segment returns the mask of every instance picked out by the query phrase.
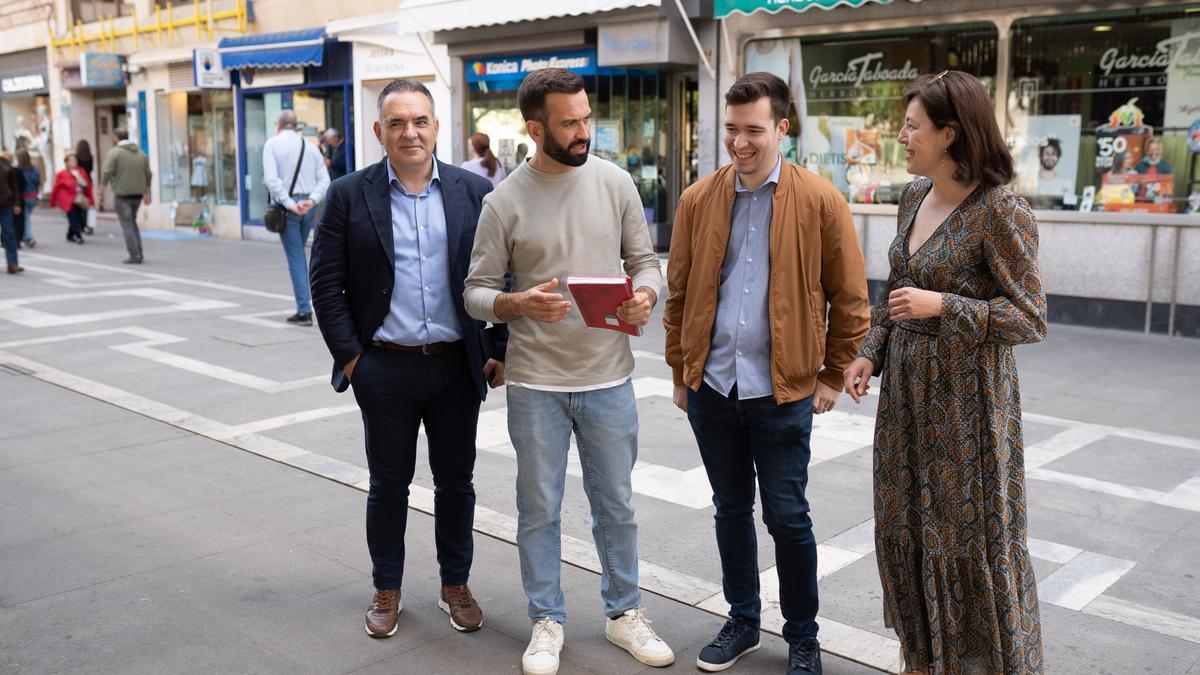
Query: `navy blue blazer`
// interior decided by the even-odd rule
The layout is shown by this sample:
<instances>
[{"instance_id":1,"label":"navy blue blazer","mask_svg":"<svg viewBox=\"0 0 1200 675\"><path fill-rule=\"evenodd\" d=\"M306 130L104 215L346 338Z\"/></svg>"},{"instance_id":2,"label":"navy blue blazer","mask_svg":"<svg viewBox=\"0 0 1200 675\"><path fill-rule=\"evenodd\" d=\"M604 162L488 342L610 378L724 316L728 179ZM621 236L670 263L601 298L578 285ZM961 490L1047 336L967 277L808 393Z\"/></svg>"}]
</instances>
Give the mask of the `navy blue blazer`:
<instances>
[{"instance_id":1,"label":"navy blue blazer","mask_svg":"<svg viewBox=\"0 0 1200 675\"><path fill-rule=\"evenodd\" d=\"M395 277L395 258L390 196L386 158L378 163L335 180L328 190L325 211L313 242L310 266L312 299L321 333L334 360L331 384L340 393L350 386L342 368L365 349L389 312ZM438 168L446 219L451 295L463 334L469 366L481 399L485 398L488 388L481 371L488 357L503 361L508 329L502 325L486 329L486 324L466 314L463 295L482 199L492 188L489 180L439 161Z\"/></svg>"}]
</instances>

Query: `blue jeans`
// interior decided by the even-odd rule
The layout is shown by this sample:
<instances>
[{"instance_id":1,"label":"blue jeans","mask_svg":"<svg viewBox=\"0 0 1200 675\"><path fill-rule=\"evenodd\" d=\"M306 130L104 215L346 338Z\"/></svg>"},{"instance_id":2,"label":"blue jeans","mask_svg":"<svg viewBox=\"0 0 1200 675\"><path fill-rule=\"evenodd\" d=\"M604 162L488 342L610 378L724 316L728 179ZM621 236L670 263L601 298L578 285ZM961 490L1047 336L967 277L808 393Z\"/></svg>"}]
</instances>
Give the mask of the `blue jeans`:
<instances>
[{"instance_id":1,"label":"blue jeans","mask_svg":"<svg viewBox=\"0 0 1200 675\"><path fill-rule=\"evenodd\" d=\"M7 266L14 267L18 265L18 238L14 231L14 215L12 206L0 206L0 242L4 247Z\"/></svg>"},{"instance_id":2,"label":"blue jeans","mask_svg":"<svg viewBox=\"0 0 1200 675\"><path fill-rule=\"evenodd\" d=\"M583 473L583 486L591 507L593 536L602 569L601 590L606 615L612 618L639 606L637 535L632 499L631 472L636 459L638 423L635 397L631 382L620 386L585 392L548 392L517 386L507 387L508 430L517 454L518 545L523 587L529 600L528 613L533 622L546 617L565 623L566 607L560 584L561 536L560 514L564 493L570 434L575 435Z\"/></svg>"},{"instance_id":3,"label":"blue jeans","mask_svg":"<svg viewBox=\"0 0 1200 675\"><path fill-rule=\"evenodd\" d=\"M785 623L782 636L790 642L816 637L818 631L817 550L805 494L812 423L812 398L777 406L772 396L738 401L735 387L727 398L704 383L698 392L688 391L688 418L695 434L714 496L716 538L722 566L724 596L730 607L730 616L758 627L761 611L754 512L756 474L763 508L763 520L774 541L780 588L780 604Z\"/></svg>"},{"instance_id":4,"label":"blue jeans","mask_svg":"<svg viewBox=\"0 0 1200 675\"><path fill-rule=\"evenodd\" d=\"M289 211L285 213L286 226L280 236L286 256L298 314L306 314L312 311L306 247L318 210L314 208L302 217Z\"/></svg>"},{"instance_id":5,"label":"blue jeans","mask_svg":"<svg viewBox=\"0 0 1200 675\"><path fill-rule=\"evenodd\" d=\"M25 226L24 227L24 232L18 232L17 236L23 240L27 241L32 239L32 215L35 209L38 205L37 199L25 199L23 208Z\"/></svg>"}]
</instances>

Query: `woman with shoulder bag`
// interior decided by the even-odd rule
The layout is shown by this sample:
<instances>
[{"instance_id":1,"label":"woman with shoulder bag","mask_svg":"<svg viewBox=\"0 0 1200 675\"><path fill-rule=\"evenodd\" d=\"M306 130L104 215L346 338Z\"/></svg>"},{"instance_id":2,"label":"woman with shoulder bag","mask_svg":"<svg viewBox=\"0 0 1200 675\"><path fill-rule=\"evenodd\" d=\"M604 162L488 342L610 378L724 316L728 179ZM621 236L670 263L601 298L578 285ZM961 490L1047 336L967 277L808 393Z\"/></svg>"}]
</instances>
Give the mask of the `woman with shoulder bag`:
<instances>
[{"instance_id":1,"label":"woman with shoulder bag","mask_svg":"<svg viewBox=\"0 0 1200 675\"><path fill-rule=\"evenodd\" d=\"M82 234L86 219L87 212L95 203L91 182L87 174L80 169L75 153L68 153L64 159L66 167L56 175L49 203L67 213L68 223L67 240L80 244L85 243Z\"/></svg>"}]
</instances>

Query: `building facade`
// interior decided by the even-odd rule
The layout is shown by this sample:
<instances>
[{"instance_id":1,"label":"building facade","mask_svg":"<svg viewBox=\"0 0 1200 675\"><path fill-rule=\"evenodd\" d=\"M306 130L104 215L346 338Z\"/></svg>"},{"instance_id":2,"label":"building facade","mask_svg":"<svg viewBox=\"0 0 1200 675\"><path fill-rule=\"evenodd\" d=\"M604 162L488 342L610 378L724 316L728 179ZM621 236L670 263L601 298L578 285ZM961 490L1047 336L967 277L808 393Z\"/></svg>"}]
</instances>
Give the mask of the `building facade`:
<instances>
[{"instance_id":1,"label":"building facade","mask_svg":"<svg viewBox=\"0 0 1200 675\"><path fill-rule=\"evenodd\" d=\"M977 76L992 93L998 120L1014 156L1017 176L1012 187L1035 207L1041 228L1040 258L1053 321L1200 337L1200 80L1200 3L1160 0L1079 3L1029 0L845 2L829 10L824 0L716 0L715 15L721 19L736 70L723 72L722 88L742 72L771 71L788 81L793 93L793 133L785 143L787 157L830 179L846 194L859 223L870 278L877 293L887 275L886 250L895 234L895 204L908 177L897 137L903 118L902 94L919 74L957 68Z\"/></svg>"}]
</instances>

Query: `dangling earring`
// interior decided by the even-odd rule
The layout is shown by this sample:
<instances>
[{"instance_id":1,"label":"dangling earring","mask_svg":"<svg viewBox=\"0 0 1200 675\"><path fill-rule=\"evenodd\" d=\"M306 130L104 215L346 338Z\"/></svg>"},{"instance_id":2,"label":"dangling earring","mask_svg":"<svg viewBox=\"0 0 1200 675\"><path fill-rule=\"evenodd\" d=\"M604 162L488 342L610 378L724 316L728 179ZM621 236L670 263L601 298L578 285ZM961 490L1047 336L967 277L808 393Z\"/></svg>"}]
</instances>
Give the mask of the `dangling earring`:
<instances>
[{"instance_id":1,"label":"dangling earring","mask_svg":"<svg viewBox=\"0 0 1200 675\"><path fill-rule=\"evenodd\" d=\"M948 154L948 148L943 150L943 157L941 158L936 174L940 175L944 166L945 160Z\"/></svg>"}]
</instances>

